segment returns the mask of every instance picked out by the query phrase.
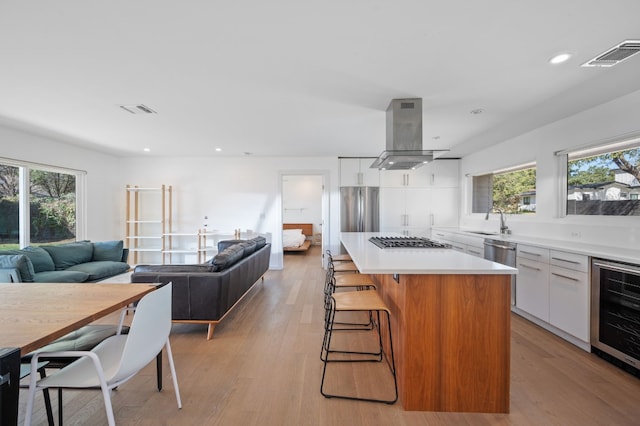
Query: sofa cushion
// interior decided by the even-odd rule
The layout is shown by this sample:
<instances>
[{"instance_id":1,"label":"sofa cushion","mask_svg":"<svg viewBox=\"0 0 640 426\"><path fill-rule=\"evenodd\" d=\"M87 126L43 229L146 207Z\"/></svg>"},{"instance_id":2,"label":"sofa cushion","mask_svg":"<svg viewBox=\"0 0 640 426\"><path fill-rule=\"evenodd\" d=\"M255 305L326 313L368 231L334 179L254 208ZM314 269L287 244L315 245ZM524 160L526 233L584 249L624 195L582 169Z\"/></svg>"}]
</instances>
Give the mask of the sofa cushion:
<instances>
[{"instance_id":1,"label":"sofa cushion","mask_svg":"<svg viewBox=\"0 0 640 426\"><path fill-rule=\"evenodd\" d=\"M79 241L81 242L76 242L64 244L42 246L43 249L47 251L53 260L56 270L60 271L65 270L74 265L91 261L93 254L93 244L88 241Z\"/></svg>"},{"instance_id":2,"label":"sofa cushion","mask_svg":"<svg viewBox=\"0 0 640 426\"><path fill-rule=\"evenodd\" d=\"M93 242L93 252L92 261L106 261L121 262L123 253L123 240L114 241Z\"/></svg>"},{"instance_id":3,"label":"sofa cushion","mask_svg":"<svg viewBox=\"0 0 640 426\"><path fill-rule=\"evenodd\" d=\"M90 261L92 262L82 263L70 267L65 271L79 271L88 275L87 281L94 281L123 273L129 270L129 265L123 262L103 261Z\"/></svg>"},{"instance_id":4,"label":"sofa cushion","mask_svg":"<svg viewBox=\"0 0 640 426\"><path fill-rule=\"evenodd\" d=\"M239 240L222 240L217 243L218 253L222 252L227 248L234 245L243 243L246 240L241 240L237 239Z\"/></svg>"},{"instance_id":5,"label":"sofa cushion","mask_svg":"<svg viewBox=\"0 0 640 426\"><path fill-rule=\"evenodd\" d=\"M8 254L4 255L0 254L0 268L10 268L17 269L20 274L20 280L24 282L33 282L35 272L32 264L28 257L23 254Z\"/></svg>"},{"instance_id":6,"label":"sofa cushion","mask_svg":"<svg viewBox=\"0 0 640 426\"><path fill-rule=\"evenodd\" d=\"M218 254L212 259L213 269L214 272L218 272L223 270L231 266L243 258L244 254L244 248L240 244L236 244L227 248Z\"/></svg>"},{"instance_id":7,"label":"sofa cushion","mask_svg":"<svg viewBox=\"0 0 640 426\"><path fill-rule=\"evenodd\" d=\"M55 267L51 258L48 253L39 247L26 247L20 250L12 250L4 252L0 252L0 254L22 254L28 257L33 267L34 272L53 271Z\"/></svg>"},{"instance_id":8,"label":"sofa cushion","mask_svg":"<svg viewBox=\"0 0 640 426\"><path fill-rule=\"evenodd\" d=\"M252 241L256 243L256 250L258 250L265 246L266 244L266 238L262 236L258 236L253 238L249 241Z\"/></svg>"},{"instance_id":9,"label":"sofa cushion","mask_svg":"<svg viewBox=\"0 0 640 426\"><path fill-rule=\"evenodd\" d=\"M244 257L246 257L252 254L256 251L257 243L251 240L248 240L243 242L242 241L241 245L244 249Z\"/></svg>"},{"instance_id":10,"label":"sofa cushion","mask_svg":"<svg viewBox=\"0 0 640 426\"><path fill-rule=\"evenodd\" d=\"M87 273L79 271L63 271L45 271L34 274L34 282L55 283L79 283L87 281L88 277Z\"/></svg>"}]
</instances>

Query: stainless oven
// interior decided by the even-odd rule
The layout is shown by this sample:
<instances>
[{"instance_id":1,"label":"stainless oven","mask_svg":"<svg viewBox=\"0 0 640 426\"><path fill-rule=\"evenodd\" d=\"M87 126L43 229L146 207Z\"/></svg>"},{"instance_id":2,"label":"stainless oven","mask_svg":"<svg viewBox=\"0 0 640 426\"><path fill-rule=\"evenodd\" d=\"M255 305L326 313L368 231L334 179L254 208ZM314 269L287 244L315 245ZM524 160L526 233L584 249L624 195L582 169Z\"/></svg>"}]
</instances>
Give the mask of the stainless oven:
<instances>
[{"instance_id":1,"label":"stainless oven","mask_svg":"<svg viewBox=\"0 0 640 426\"><path fill-rule=\"evenodd\" d=\"M633 372L637 374L640 367L640 266L624 263L594 258L591 260L592 273L591 342L594 352L619 364L623 363L634 368Z\"/></svg>"}]
</instances>

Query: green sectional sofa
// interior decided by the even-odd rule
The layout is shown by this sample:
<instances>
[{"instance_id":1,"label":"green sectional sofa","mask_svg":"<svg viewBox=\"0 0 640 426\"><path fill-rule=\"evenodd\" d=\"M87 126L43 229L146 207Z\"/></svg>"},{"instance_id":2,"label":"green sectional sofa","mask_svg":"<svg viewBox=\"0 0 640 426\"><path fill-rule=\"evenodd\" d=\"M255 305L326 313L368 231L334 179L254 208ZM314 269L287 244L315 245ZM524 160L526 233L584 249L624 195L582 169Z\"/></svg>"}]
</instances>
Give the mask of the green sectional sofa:
<instances>
[{"instance_id":1,"label":"green sectional sofa","mask_svg":"<svg viewBox=\"0 0 640 426\"><path fill-rule=\"evenodd\" d=\"M80 241L69 243L38 246L30 246L23 249L0 251L0 269L15 269L20 282L67 282L71 283L88 282L96 282L128 271L130 267L127 263L128 249L123 247L123 240L102 242Z\"/></svg>"}]
</instances>

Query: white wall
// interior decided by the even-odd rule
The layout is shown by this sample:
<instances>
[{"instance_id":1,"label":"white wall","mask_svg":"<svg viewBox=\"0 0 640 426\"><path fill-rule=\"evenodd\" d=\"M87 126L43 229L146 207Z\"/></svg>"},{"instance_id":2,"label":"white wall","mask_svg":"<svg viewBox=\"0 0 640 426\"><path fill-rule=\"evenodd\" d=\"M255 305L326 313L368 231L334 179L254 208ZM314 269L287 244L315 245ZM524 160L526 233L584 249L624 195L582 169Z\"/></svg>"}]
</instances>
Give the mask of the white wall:
<instances>
[{"instance_id":1,"label":"white wall","mask_svg":"<svg viewBox=\"0 0 640 426\"><path fill-rule=\"evenodd\" d=\"M0 126L0 157L46 165L87 171L87 199L87 213L88 221L86 229L86 235L82 235L82 229L77 232L79 238L85 238L96 241L101 240L121 239L123 235L120 228L122 223L119 213L119 205L125 199L119 186L118 170L119 160L115 157L63 143L55 140L27 133L7 127Z\"/></svg>"},{"instance_id":2,"label":"white wall","mask_svg":"<svg viewBox=\"0 0 640 426\"><path fill-rule=\"evenodd\" d=\"M283 176L282 189L283 213L282 212L283 223L311 223L313 226L313 234L317 234L322 232L322 176L300 175L288 175Z\"/></svg>"},{"instance_id":3,"label":"white wall","mask_svg":"<svg viewBox=\"0 0 640 426\"><path fill-rule=\"evenodd\" d=\"M464 186L460 227L498 230L497 215L488 223L484 219L484 214L470 214L470 175L483 173L532 161L537 161L537 212L534 217L529 215L517 216L509 215L507 224L514 234L535 236L543 238L574 240L582 242L636 248L640 242L639 217L583 216L558 217L558 206L560 202L558 180L560 176L558 170L558 160L554 152L609 140L640 132L640 90L633 93L503 142L463 158L461 162L461 181Z\"/></svg>"},{"instance_id":4,"label":"white wall","mask_svg":"<svg viewBox=\"0 0 640 426\"><path fill-rule=\"evenodd\" d=\"M306 173L311 174L329 172L328 187L330 191L329 208L330 215L329 220L329 248L337 251L339 246L339 217L338 158L243 157L236 158L196 157L168 158L147 157L121 158L119 175L123 203L125 198L124 191L126 184L145 186L172 185L174 194L173 232L195 232L204 226L204 216L208 217L208 229L225 231L239 229L271 234L272 248L271 269L279 269L283 267L281 232L282 215L281 184L282 175ZM121 210L123 234L124 230L124 205Z\"/></svg>"}]
</instances>

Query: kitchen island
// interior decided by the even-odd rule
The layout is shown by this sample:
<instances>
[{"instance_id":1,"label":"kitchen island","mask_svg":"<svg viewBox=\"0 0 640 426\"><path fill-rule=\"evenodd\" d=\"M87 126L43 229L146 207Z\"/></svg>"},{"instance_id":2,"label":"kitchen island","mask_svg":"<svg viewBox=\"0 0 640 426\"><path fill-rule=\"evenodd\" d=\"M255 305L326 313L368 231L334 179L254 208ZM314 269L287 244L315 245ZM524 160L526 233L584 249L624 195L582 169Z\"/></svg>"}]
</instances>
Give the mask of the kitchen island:
<instances>
[{"instance_id":1,"label":"kitchen island","mask_svg":"<svg viewBox=\"0 0 640 426\"><path fill-rule=\"evenodd\" d=\"M381 233L341 233L341 242L362 274L370 274L390 311L400 400L405 410L429 411L509 413L510 357L510 307L511 275L517 273L516 269L449 249L411 248L382 249L370 242L369 237L386 235Z\"/></svg>"}]
</instances>

